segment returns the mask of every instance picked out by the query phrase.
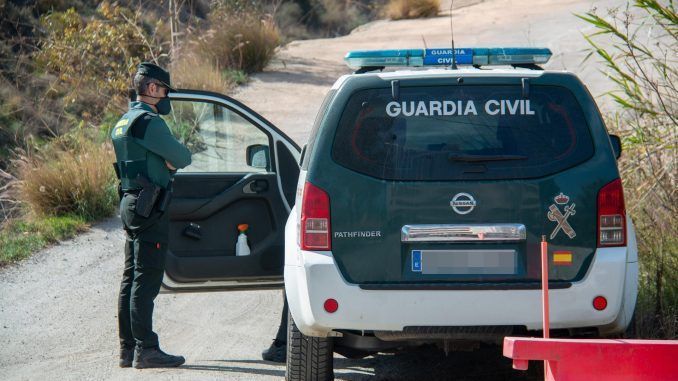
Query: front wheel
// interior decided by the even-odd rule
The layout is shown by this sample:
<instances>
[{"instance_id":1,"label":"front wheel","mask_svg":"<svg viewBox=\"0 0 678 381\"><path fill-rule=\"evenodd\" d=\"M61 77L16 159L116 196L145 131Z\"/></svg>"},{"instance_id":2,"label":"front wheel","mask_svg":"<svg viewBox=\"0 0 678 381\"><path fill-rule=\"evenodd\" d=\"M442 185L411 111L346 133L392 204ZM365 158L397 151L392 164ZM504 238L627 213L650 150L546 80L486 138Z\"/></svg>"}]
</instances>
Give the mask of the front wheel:
<instances>
[{"instance_id":1,"label":"front wheel","mask_svg":"<svg viewBox=\"0 0 678 381\"><path fill-rule=\"evenodd\" d=\"M291 381L325 381L334 379L333 368L333 342L332 338L326 338L310 337L305 335L299 331L292 317L291 313L288 312L287 366L286 380Z\"/></svg>"}]
</instances>

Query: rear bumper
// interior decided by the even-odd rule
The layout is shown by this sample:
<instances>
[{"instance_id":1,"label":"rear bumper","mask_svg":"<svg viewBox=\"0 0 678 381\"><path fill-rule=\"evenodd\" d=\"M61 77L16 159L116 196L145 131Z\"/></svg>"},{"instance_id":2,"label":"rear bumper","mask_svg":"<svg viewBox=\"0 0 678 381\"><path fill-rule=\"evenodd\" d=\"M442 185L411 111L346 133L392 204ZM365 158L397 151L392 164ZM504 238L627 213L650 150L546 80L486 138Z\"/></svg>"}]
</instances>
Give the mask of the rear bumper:
<instances>
[{"instance_id":1,"label":"rear bumper","mask_svg":"<svg viewBox=\"0 0 678 381\"><path fill-rule=\"evenodd\" d=\"M401 331L406 326L488 326L503 325L524 326L531 331L541 329L541 290L364 290L357 285L346 282L341 275L330 252L317 252L301 251L296 243L296 219L293 212L286 230L286 250L285 285L290 310L300 331L309 336L326 336L333 330ZM629 241L629 247L598 249L589 272L582 281L574 282L570 288L550 290L550 324L552 329L567 328L600 327L602 332L609 334L617 333L625 329L631 317L637 292L637 262L626 260L635 257L627 252L635 249L635 239L633 247ZM598 295L606 296L608 307L602 311L594 310L592 300ZM339 306L338 310L330 315L322 306L327 298L337 299Z\"/></svg>"}]
</instances>

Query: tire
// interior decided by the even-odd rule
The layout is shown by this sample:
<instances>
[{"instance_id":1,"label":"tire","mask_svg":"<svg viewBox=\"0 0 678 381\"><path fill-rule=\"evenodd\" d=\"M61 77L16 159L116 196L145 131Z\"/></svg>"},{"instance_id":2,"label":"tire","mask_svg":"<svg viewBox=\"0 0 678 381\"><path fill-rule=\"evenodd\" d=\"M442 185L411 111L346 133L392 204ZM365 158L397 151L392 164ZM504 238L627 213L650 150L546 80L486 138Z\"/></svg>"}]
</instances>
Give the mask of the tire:
<instances>
[{"instance_id":1,"label":"tire","mask_svg":"<svg viewBox=\"0 0 678 381\"><path fill-rule=\"evenodd\" d=\"M332 338L326 338L310 337L303 334L299 331L292 317L291 313L288 312L287 366L286 371L286 380L291 381L325 381L334 379L333 366L333 342Z\"/></svg>"}]
</instances>

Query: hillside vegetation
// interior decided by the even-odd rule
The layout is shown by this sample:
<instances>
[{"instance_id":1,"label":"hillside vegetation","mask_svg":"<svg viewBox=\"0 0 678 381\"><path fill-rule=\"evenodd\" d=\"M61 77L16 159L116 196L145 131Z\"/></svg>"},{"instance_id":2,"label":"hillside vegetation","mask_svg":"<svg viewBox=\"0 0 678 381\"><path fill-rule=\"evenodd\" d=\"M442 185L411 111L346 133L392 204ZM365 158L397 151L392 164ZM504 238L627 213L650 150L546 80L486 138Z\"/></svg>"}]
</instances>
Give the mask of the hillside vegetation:
<instances>
[{"instance_id":1,"label":"hillside vegetation","mask_svg":"<svg viewBox=\"0 0 678 381\"><path fill-rule=\"evenodd\" d=\"M229 0L160 1L144 0L97 1L91 0L0 0L0 243L0 266L24 257L47 243L68 237L86 227L87 223L111 215L117 207L114 175L111 165L115 157L107 137L111 127L127 107L131 77L140 61L150 61L170 69L175 86L227 93L235 86L245 83L249 75L263 70L273 57L279 45L292 39L340 35L378 15L384 1L348 0L277 0L255 1ZM175 131L183 141L193 138L181 131ZM56 228L60 234L50 234Z\"/></svg>"},{"instance_id":2,"label":"hillside vegetation","mask_svg":"<svg viewBox=\"0 0 678 381\"><path fill-rule=\"evenodd\" d=\"M624 152L620 161L620 170L625 189L626 207L635 224L639 244L640 290L636 311L636 320L633 327L639 337L678 338L678 169L676 165L678 160L678 16L672 2L653 0L636 0L626 6L611 10L605 15L590 13L578 16L596 28L595 32L585 37L592 47L592 55L597 56L602 64L601 70L618 86L608 94L620 107L621 111L607 117L608 128L622 137ZM605 41L610 49L601 48L600 41Z\"/></svg>"}]
</instances>

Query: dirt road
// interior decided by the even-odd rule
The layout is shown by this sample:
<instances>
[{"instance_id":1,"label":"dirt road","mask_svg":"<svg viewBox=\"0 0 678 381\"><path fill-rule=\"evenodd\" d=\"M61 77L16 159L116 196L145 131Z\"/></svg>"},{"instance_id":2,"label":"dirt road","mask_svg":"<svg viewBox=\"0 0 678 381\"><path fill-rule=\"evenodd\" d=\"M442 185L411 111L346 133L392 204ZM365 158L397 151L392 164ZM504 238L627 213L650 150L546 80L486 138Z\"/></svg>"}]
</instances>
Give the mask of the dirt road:
<instances>
[{"instance_id":1,"label":"dirt road","mask_svg":"<svg viewBox=\"0 0 678 381\"><path fill-rule=\"evenodd\" d=\"M186 380L252 380L279 379L284 376L284 366L260 361L260 351L269 345L280 319L281 300L279 292L248 292L165 295L158 296L155 323L163 346L168 352L186 355L187 363L181 369L141 371L117 368L116 296L123 261L122 252L123 235L117 217L96 225L88 233L49 249L18 265L0 271L0 379L73 380L129 379ZM378 21L364 26L342 38L293 42L279 52L278 57L265 73L258 75L234 96L269 119L301 144L305 143L313 119L323 96L338 76L349 72L342 62L343 54L352 49L423 47L449 47L449 18L440 17L428 20ZM463 7L453 11L457 46L525 45L550 47L556 54L547 68L573 70L586 82L595 96L609 88L609 84L593 65L581 66L585 45L581 36L588 28L571 14L585 12L594 6L604 10L620 1L542 0L459 0L456 5ZM501 357L499 348L485 348L475 353L456 353L447 358L439 351L423 350L394 355L381 355L361 360L348 360L339 356L335 358L336 378L344 380L375 379L404 379L515 380L536 379L534 369L528 375L511 370L509 361Z\"/></svg>"}]
</instances>

